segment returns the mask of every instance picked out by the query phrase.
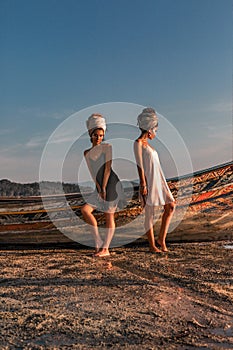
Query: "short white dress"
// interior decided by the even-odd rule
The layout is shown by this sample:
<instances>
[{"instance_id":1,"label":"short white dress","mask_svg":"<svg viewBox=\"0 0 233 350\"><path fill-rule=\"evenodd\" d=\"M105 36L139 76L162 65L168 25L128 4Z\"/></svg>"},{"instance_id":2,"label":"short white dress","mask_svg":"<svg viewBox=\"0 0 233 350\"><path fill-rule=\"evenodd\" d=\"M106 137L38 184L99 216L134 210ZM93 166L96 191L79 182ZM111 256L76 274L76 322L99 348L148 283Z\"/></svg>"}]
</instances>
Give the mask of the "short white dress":
<instances>
[{"instance_id":1,"label":"short white dress","mask_svg":"<svg viewBox=\"0 0 233 350\"><path fill-rule=\"evenodd\" d=\"M161 167L160 162L157 151L149 145L145 146L147 147L143 147L143 163L144 171L146 179L148 192L146 198L141 198L142 204L146 204L150 206L161 206L169 203L174 202L174 198L169 188L165 177Z\"/></svg>"}]
</instances>

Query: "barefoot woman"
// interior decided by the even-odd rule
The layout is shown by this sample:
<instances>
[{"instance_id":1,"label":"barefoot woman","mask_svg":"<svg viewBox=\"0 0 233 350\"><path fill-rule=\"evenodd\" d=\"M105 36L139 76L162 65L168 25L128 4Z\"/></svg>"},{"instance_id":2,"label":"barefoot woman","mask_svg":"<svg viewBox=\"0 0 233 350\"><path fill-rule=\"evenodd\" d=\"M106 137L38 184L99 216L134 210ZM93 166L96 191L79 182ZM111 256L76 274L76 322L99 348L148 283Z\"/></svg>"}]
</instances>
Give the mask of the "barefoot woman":
<instances>
[{"instance_id":1,"label":"barefoot woman","mask_svg":"<svg viewBox=\"0 0 233 350\"><path fill-rule=\"evenodd\" d=\"M150 247L150 251L153 252L167 251L166 242L165 242L168 229L175 207L175 202L168 186L160 165L160 163L157 152L149 145L148 140L151 140L155 138L158 125L158 119L155 111L151 108L145 108L138 117L138 124L142 134L137 139L134 144L134 150L140 181L140 193L142 204L145 208L145 227ZM158 238L158 239L155 243L153 228L153 224L154 206L164 206L164 211L162 217L162 221ZM160 249L156 248L156 242Z\"/></svg>"},{"instance_id":2,"label":"barefoot woman","mask_svg":"<svg viewBox=\"0 0 233 350\"><path fill-rule=\"evenodd\" d=\"M118 177L111 168L112 160L112 148L110 144L102 142L105 134L106 128L105 120L101 114L92 114L88 119L86 123L92 145L90 149L85 150L84 154L88 168L96 186L96 190L94 192L88 199L86 204L81 209L82 214L86 222L90 225L95 241L96 252L94 256L101 257L110 256L109 248L115 229L114 214L119 200L123 191ZM105 213L106 225L106 236L103 242L100 236L98 230L97 222L93 214L94 209L99 208Z\"/></svg>"}]
</instances>

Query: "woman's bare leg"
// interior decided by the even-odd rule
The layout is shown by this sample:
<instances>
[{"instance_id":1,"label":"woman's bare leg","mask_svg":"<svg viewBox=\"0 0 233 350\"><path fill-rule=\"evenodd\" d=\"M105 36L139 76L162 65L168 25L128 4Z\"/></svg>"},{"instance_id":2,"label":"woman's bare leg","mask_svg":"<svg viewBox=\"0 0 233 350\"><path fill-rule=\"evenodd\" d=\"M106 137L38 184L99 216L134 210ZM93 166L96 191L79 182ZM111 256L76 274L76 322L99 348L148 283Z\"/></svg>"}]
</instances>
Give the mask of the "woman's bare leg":
<instances>
[{"instance_id":1,"label":"woman's bare leg","mask_svg":"<svg viewBox=\"0 0 233 350\"><path fill-rule=\"evenodd\" d=\"M85 221L85 222L89 224L91 231L95 241L95 245L96 251L97 253L101 247L103 243L103 242L99 234L97 223L97 222L93 214L92 215L94 208L87 204L85 204L81 209L82 214Z\"/></svg>"},{"instance_id":2,"label":"woman's bare leg","mask_svg":"<svg viewBox=\"0 0 233 350\"><path fill-rule=\"evenodd\" d=\"M167 233L169 226L171 220L174 213L175 207L175 202L170 202L172 203L165 204L164 207L164 212L162 216L162 220L159 234L157 243L161 246L162 251L166 252L167 251L168 251L166 244L166 239Z\"/></svg>"},{"instance_id":3,"label":"woman's bare leg","mask_svg":"<svg viewBox=\"0 0 233 350\"><path fill-rule=\"evenodd\" d=\"M145 208L145 228L147 237L149 242L150 250L152 252L162 252L156 247L155 242L153 226L153 214L154 210L153 206L150 206L146 205Z\"/></svg>"},{"instance_id":4,"label":"woman's bare leg","mask_svg":"<svg viewBox=\"0 0 233 350\"><path fill-rule=\"evenodd\" d=\"M110 255L109 248L109 247L115 231L115 223L114 214L116 209L115 208L105 213L106 225L106 229L107 231L105 239L101 249L96 255L96 256L101 257L108 256Z\"/></svg>"}]
</instances>

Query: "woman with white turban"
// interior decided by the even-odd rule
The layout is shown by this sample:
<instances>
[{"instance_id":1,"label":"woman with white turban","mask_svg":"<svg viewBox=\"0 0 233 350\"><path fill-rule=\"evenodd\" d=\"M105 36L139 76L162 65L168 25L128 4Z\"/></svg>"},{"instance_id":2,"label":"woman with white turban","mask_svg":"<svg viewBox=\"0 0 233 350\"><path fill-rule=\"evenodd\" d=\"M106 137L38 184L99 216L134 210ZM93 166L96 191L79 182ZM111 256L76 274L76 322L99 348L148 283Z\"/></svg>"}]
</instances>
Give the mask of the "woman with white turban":
<instances>
[{"instance_id":1,"label":"woman with white turban","mask_svg":"<svg viewBox=\"0 0 233 350\"><path fill-rule=\"evenodd\" d=\"M106 143L102 143L106 129L106 123L104 117L100 114L92 114L88 119L86 123L92 145L92 147L84 151L85 159L91 175L96 186L96 189L92 195L88 197L86 202L81 209L81 211L85 221L90 225L94 236L96 249L95 256L100 257L110 256L109 248L115 229L114 213L120 200L122 200L123 194L123 190L118 177L112 169L111 167L112 159L112 148L110 144ZM95 208L102 210L105 214L107 233L104 242L102 240L99 234L98 229L97 222L93 214Z\"/></svg>"},{"instance_id":2,"label":"woman with white turban","mask_svg":"<svg viewBox=\"0 0 233 350\"><path fill-rule=\"evenodd\" d=\"M155 138L158 125L158 118L153 108L145 108L138 117L138 124L141 131L141 134L134 143L134 150L140 181L139 191L142 204L145 209L145 228L149 243L151 252L155 252L168 251L166 244L166 237L168 229L175 207L175 201L169 188L162 170L157 152L149 145L148 140L151 140ZM154 206L164 206L164 210L160 230L157 241L155 241L153 229L153 222Z\"/></svg>"}]
</instances>

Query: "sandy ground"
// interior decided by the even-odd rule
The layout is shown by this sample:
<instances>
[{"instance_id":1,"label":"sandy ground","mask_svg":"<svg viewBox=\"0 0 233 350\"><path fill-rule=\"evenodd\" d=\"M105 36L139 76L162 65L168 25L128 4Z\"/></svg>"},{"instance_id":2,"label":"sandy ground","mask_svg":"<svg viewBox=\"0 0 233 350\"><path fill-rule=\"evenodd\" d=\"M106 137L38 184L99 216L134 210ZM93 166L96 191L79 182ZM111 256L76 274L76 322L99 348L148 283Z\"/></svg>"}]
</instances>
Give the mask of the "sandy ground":
<instances>
[{"instance_id":1,"label":"sandy ground","mask_svg":"<svg viewBox=\"0 0 233 350\"><path fill-rule=\"evenodd\" d=\"M232 272L233 250L223 248L228 242L221 242L170 244L168 254L164 253L156 255L148 252L147 242L139 242L126 247L113 248L111 257L99 259L92 257L92 250L74 243L63 246L13 247L2 248L0 252L0 349L158 349L233 349L233 277Z\"/></svg>"}]
</instances>

